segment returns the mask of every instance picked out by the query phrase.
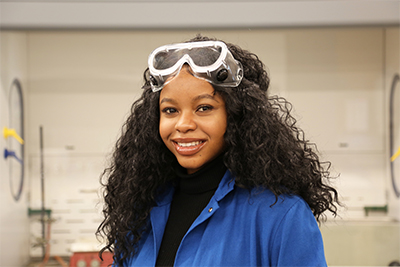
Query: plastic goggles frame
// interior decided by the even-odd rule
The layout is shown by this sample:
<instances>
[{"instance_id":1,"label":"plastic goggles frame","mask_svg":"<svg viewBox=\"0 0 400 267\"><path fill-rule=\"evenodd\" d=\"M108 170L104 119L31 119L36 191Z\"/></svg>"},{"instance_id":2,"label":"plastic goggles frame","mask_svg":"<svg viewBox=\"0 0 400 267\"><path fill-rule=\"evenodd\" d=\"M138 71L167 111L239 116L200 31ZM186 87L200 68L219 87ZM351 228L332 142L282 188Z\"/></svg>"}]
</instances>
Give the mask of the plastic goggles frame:
<instances>
[{"instance_id":1,"label":"plastic goggles frame","mask_svg":"<svg viewBox=\"0 0 400 267\"><path fill-rule=\"evenodd\" d=\"M241 63L235 59L228 49L225 43L218 41L202 41L200 42L193 42L164 45L154 50L150 55L148 59L148 63L150 75L149 79L153 92L156 92L160 90L167 84L178 74L185 63L189 65L194 76L205 80L216 86L229 87L235 87L239 85L243 77L243 69ZM203 51L208 48L214 53L219 50L219 56L213 63L205 66L198 66L193 58L199 52ZM159 69L153 64L157 63L157 56L162 55L162 59L168 58L168 56L179 55L177 61L170 67L163 69ZM197 50L194 48L201 48L204 50Z\"/></svg>"}]
</instances>

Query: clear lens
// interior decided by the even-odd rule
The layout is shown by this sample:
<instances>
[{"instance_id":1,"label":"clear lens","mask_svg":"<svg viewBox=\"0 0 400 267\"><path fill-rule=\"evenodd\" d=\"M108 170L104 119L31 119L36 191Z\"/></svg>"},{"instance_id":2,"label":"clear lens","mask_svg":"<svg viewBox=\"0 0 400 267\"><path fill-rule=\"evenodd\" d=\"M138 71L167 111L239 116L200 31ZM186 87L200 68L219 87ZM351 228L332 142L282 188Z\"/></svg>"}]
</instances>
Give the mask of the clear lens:
<instances>
[{"instance_id":1,"label":"clear lens","mask_svg":"<svg viewBox=\"0 0 400 267\"><path fill-rule=\"evenodd\" d=\"M149 68L151 76L150 80L153 91L161 90L163 86L169 82L172 78L178 74L183 64L187 63L196 77L204 79L211 83L216 85L233 87L238 85L242 78L242 67L240 62L236 61L223 42L215 41L206 41L204 42L199 42L176 44L163 46L153 51L149 58Z\"/></svg>"},{"instance_id":2,"label":"clear lens","mask_svg":"<svg viewBox=\"0 0 400 267\"><path fill-rule=\"evenodd\" d=\"M207 47L198 47L200 48L184 49L172 49L168 51L161 51L157 53L154 57L153 64L154 68L158 70L164 70L173 67L176 63L187 55L191 58L194 64L201 67L208 66L215 64L221 55L221 48Z\"/></svg>"}]
</instances>

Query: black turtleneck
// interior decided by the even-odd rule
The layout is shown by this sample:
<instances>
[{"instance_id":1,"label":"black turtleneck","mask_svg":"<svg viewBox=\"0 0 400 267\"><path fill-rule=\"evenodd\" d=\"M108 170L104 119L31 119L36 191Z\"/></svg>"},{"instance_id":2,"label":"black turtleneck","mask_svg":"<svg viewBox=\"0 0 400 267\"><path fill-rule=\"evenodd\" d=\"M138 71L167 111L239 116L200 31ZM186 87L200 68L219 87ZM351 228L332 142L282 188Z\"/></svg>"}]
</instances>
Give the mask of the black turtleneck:
<instances>
[{"instance_id":1,"label":"black turtleneck","mask_svg":"<svg viewBox=\"0 0 400 267\"><path fill-rule=\"evenodd\" d=\"M161 245L157 259L156 266L173 266L177 250L184 236L192 224L209 202L211 198L214 194L226 170L221 155L211 162L206 165L195 173L189 175L186 170L180 166L176 168L177 184L172 202L169 216L164 233Z\"/></svg>"}]
</instances>

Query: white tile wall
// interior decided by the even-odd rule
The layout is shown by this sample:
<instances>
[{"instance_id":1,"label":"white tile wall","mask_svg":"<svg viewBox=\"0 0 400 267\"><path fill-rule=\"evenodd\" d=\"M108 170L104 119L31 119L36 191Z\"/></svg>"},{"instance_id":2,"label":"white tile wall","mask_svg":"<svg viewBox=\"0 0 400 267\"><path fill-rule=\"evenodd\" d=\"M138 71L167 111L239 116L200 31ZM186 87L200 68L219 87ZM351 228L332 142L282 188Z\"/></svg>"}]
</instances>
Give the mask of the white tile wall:
<instances>
[{"instance_id":1,"label":"white tile wall","mask_svg":"<svg viewBox=\"0 0 400 267\"><path fill-rule=\"evenodd\" d=\"M29 104L29 140L28 155L30 160L29 175L31 182L31 207L40 207L39 126L44 126L46 197L46 207L51 208L56 221L52 226L52 254L68 255L74 242L93 242L94 233L101 219L98 202L99 177L132 102L140 93L142 72L146 66L147 55L158 45L185 40L196 35L196 31L160 31L76 32L70 31L56 32L29 32L29 67L30 81ZM288 98L294 105L294 113L306 132L306 136L317 143L323 158L332 161L334 174L341 173L335 184L349 209L341 215L346 218L365 219L363 206L381 206L387 204L388 178L386 155L387 149L386 109L384 81L384 28L359 28L269 29L218 31L205 31L205 35L214 36L235 43L254 52L263 60L270 72L272 90ZM37 235L40 229L36 222L31 222L32 235ZM39 249L31 249L31 255L37 255ZM397 205L398 201L393 199L391 206Z\"/></svg>"},{"instance_id":2,"label":"white tile wall","mask_svg":"<svg viewBox=\"0 0 400 267\"><path fill-rule=\"evenodd\" d=\"M51 225L51 254L60 256L71 255L71 245L83 241L93 243L97 243L95 232L101 221L102 200L99 196L100 190L99 179L104 159L102 156L78 157L69 156L65 153L60 156L53 155L45 157L45 195L46 209L51 209L52 213L51 217L54 221ZM32 170L32 184L31 195L32 199L36 199L36 203L31 203L37 210L41 208L39 200L41 191L39 186L41 177L40 172L37 166L40 166L40 157L31 156ZM31 230L33 240L37 237L41 237L42 233L42 227L39 220L41 216L32 216ZM40 256L42 252L41 248L36 248L31 250L31 255L36 256Z\"/></svg>"}]
</instances>

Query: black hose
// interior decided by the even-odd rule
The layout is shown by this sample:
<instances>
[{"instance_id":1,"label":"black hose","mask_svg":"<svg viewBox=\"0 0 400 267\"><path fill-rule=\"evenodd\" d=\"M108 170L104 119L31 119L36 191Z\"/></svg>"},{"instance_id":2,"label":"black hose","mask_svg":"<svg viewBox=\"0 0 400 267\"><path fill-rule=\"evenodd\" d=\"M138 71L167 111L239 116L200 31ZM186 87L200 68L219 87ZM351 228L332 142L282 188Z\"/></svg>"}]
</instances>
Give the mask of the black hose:
<instances>
[{"instance_id":1,"label":"black hose","mask_svg":"<svg viewBox=\"0 0 400 267\"><path fill-rule=\"evenodd\" d=\"M24 184L25 174L24 176L25 168L25 159L24 146L25 145L21 144L22 148L20 152L22 153L17 157L20 159L21 169L20 178L17 192L14 192L13 181L11 176L10 174L10 179L11 193L15 201L19 201L20 198L22 194ZM16 91L17 89L17 94L19 97L18 102L19 100L19 104L21 115L21 120L17 123L19 123L18 127L19 131L18 133L21 138L25 141L24 132L24 105L22 87L20 81L16 78L13 82L11 86L15 86ZM11 98L11 92L10 95L10 105L13 105ZM10 123L12 120L12 114L10 111Z\"/></svg>"},{"instance_id":2,"label":"black hose","mask_svg":"<svg viewBox=\"0 0 400 267\"><path fill-rule=\"evenodd\" d=\"M394 130L395 132L394 125L394 98L396 85L399 81L400 83L400 78L399 74L396 74L393 79L390 91L389 106L389 128L390 126L389 132L390 154L389 158L390 158L394 155L395 151L394 144ZM390 170L393 189L395 194L397 198L400 198L400 192L396 184L394 169L394 161L390 160Z\"/></svg>"}]
</instances>

